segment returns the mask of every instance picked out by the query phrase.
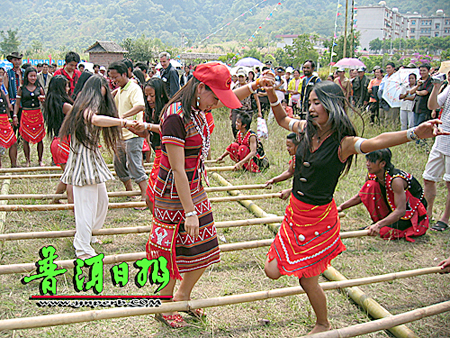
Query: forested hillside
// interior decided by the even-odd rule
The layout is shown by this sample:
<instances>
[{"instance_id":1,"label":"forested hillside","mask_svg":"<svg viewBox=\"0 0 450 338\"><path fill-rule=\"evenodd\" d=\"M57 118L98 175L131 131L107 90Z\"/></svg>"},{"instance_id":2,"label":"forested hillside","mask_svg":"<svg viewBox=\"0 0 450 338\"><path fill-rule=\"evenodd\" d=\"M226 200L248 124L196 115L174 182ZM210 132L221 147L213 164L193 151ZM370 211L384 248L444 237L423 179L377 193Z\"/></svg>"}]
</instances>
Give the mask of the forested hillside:
<instances>
[{"instance_id":1,"label":"forested hillside","mask_svg":"<svg viewBox=\"0 0 450 338\"><path fill-rule=\"evenodd\" d=\"M232 23L205 42L246 41L261 25L260 34L272 40L276 34L290 34L315 33L327 37L333 35L337 1L319 0L179 0L63 0L56 1L42 0L2 0L3 15L0 21L0 30L18 29L22 50L33 46L45 50L50 49L85 48L97 40L112 40L120 43L125 38L136 38L144 33L148 37L159 38L165 43L175 46L181 46L182 35L187 46L200 41L210 34L229 22ZM398 1L387 0L388 7L398 7L401 13L416 11L425 14L432 14L438 9L443 9L446 14L450 16L450 0L438 0L422 3L408 0ZM357 6L376 4L378 1L358 0ZM339 28L343 23L343 14L339 18ZM249 11L257 3L261 4ZM339 11L344 13L344 5ZM270 20L265 18L271 13Z\"/></svg>"}]
</instances>

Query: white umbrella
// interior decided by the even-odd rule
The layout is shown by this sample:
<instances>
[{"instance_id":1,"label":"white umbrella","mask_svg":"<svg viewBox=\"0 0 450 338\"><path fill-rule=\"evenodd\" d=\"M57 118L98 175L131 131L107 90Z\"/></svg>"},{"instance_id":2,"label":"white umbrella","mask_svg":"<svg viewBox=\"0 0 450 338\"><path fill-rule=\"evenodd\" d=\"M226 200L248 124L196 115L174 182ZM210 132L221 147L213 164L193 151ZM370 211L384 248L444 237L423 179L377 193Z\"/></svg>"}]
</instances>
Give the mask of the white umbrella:
<instances>
[{"instance_id":1,"label":"white umbrella","mask_svg":"<svg viewBox=\"0 0 450 338\"><path fill-rule=\"evenodd\" d=\"M170 62L173 67L178 68L182 68L182 67L181 63L176 60L172 59L171 58ZM162 67L160 63L159 63L154 67L157 69L163 68Z\"/></svg>"},{"instance_id":2,"label":"white umbrella","mask_svg":"<svg viewBox=\"0 0 450 338\"><path fill-rule=\"evenodd\" d=\"M389 104L391 108L397 108L401 106L402 100L398 99L402 91L402 87L408 85L409 81L409 75L412 73L416 74L417 78L420 78L420 73L417 68L413 69L403 68L405 69L400 69L395 73L388 78L384 87L382 98Z\"/></svg>"}]
</instances>

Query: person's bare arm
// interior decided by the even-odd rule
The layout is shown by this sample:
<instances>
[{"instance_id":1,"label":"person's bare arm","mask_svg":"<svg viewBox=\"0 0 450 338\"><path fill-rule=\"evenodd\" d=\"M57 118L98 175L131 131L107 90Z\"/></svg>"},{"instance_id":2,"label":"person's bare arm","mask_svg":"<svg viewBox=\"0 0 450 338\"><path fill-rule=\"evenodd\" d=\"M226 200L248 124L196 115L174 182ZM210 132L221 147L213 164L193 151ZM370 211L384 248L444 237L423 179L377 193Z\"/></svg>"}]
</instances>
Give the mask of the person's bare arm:
<instances>
[{"instance_id":1,"label":"person's bare arm","mask_svg":"<svg viewBox=\"0 0 450 338\"><path fill-rule=\"evenodd\" d=\"M266 186L283 181L284 181L292 177L294 173L294 161L292 160L290 164L288 169L279 175L265 182L265 184Z\"/></svg>"},{"instance_id":2,"label":"person's bare arm","mask_svg":"<svg viewBox=\"0 0 450 338\"><path fill-rule=\"evenodd\" d=\"M145 107L142 105L136 105L131 109L123 114L122 117L123 118L127 118L135 115L145 110Z\"/></svg>"},{"instance_id":3,"label":"person's bare arm","mask_svg":"<svg viewBox=\"0 0 450 338\"><path fill-rule=\"evenodd\" d=\"M258 117L262 118L262 113L260 101L258 96L255 92L253 95L257 106L258 112Z\"/></svg>"},{"instance_id":4,"label":"person's bare arm","mask_svg":"<svg viewBox=\"0 0 450 338\"><path fill-rule=\"evenodd\" d=\"M361 203L361 199L359 195L359 193L357 193L357 194L337 207L338 212L340 212L344 210L352 207L357 205Z\"/></svg>"},{"instance_id":5,"label":"person's bare arm","mask_svg":"<svg viewBox=\"0 0 450 338\"><path fill-rule=\"evenodd\" d=\"M428 109L433 110L439 109L440 107L437 101L437 99L441 85L443 84L441 83L434 83L433 86L433 88L427 103Z\"/></svg>"},{"instance_id":6,"label":"person's bare arm","mask_svg":"<svg viewBox=\"0 0 450 338\"><path fill-rule=\"evenodd\" d=\"M67 115L71 110L73 106L72 105L68 103L64 103L63 108L62 110L64 115Z\"/></svg>"}]
</instances>

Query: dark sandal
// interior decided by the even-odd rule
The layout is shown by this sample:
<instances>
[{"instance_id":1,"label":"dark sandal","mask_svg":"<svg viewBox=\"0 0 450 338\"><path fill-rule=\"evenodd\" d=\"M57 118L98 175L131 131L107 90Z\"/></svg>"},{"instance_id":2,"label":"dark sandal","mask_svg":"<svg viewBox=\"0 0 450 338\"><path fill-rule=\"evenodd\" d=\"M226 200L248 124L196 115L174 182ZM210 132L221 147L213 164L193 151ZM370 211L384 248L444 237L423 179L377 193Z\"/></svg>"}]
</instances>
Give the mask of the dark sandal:
<instances>
[{"instance_id":1,"label":"dark sandal","mask_svg":"<svg viewBox=\"0 0 450 338\"><path fill-rule=\"evenodd\" d=\"M197 309L193 309L186 311L181 311L199 320L205 319L206 318L206 314L205 314L203 309L199 308Z\"/></svg>"},{"instance_id":2,"label":"dark sandal","mask_svg":"<svg viewBox=\"0 0 450 338\"><path fill-rule=\"evenodd\" d=\"M442 232L443 231L447 230L449 228L448 224L445 223L441 221L437 221L431 228L431 230L436 231Z\"/></svg>"},{"instance_id":3,"label":"dark sandal","mask_svg":"<svg viewBox=\"0 0 450 338\"><path fill-rule=\"evenodd\" d=\"M156 314L155 317L156 320L166 325L171 328L175 329L176 328L182 328L188 325L180 314L170 315Z\"/></svg>"}]
</instances>

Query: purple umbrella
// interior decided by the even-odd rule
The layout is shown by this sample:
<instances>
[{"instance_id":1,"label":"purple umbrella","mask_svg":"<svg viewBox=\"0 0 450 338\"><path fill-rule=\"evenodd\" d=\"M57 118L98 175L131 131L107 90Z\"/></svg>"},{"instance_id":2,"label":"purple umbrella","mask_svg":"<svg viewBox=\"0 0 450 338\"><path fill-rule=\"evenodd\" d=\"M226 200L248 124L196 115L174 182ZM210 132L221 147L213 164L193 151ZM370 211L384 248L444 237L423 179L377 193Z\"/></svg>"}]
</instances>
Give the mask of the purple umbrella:
<instances>
[{"instance_id":1,"label":"purple umbrella","mask_svg":"<svg viewBox=\"0 0 450 338\"><path fill-rule=\"evenodd\" d=\"M238 61L235 66L242 67L252 67L259 66L263 66L265 65L258 60L254 58L250 57L246 57Z\"/></svg>"},{"instance_id":2,"label":"purple umbrella","mask_svg":"<svg viewBox=\"0 0 450 338\"><path fill-rule=\"evenodd\" d=\"M333 66L337 67L348 68L352 68L365 67L364 63L359 60L360 59L352 58L344 58L340 60Z\"/></svg>"}]
</instances>

